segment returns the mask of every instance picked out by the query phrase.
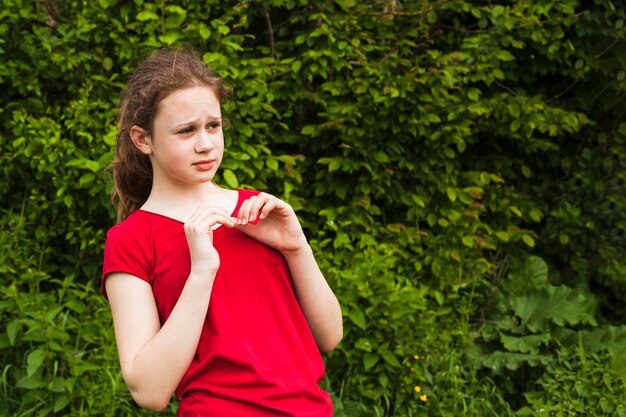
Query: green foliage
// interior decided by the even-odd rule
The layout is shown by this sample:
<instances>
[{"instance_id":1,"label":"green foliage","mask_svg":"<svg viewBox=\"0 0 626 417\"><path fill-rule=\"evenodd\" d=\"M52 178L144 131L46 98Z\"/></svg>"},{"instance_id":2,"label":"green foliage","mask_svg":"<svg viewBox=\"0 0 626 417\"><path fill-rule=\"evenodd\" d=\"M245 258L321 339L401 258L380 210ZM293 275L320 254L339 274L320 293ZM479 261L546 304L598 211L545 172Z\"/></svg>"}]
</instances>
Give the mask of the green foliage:
<instances>
[{"instance_id":1,"label":"green foliage","mask_svg":"<svg viewBox=\"0 0 626 417\"><path fill-rule=\"evenodd\" d=\"M509 387L509 395L516 396L520 389L529 405L523 407L515 414L520 416L563 415L585 415L590 408L596 410L598 415L620 415L626 412L623 408L623 396L626 392L624 367L626 326L599 328L595 319L596 308L595 297L582 291L550 283L548 279L548 266L541 258L530 256L520 265L511 271L498 292L496 310L489 315L492 319L481 328L479 341L468 351L468 357L476 367L488 368L502 383L513 382L518 386Z\"/></svg>"},{"instance_id":2,"label":"green foliage","mask_svg":"<svg viewBox=\"0 0 626 417\"><path fill-rule=\"evenodd\" d=\"M625 394L625 387L622 379L616 379L610 365L612 358L605 352L591 354L581 349L576 350L560 349L555 364L543 375L537 381L537 388L525 394L528 405L520 409L516 414L520 416L572 416L586 416L592 410L594 416L625 416L626 412L623 399Z\"/></svg>"},{"instance_id":3,"label":"green foliage","mask_svg":"<svg viewBox=\"0 0 626 417\"><path fill-rule=\"evenodd\" d=\"M626 214L626 122L623 111L626 86L625 12L621 2L568 0L521 2L446 1L378 2L289 0L176 2L100 0L96 2L3 0L0 15L0 165L4 179L0 184L0 361L2 368L0 414L9 416L100 415L140 415L121 380L107 305L98 291L104 233L114 222L110 177L105 169L113 157L116 107L121 88L137 62L155 47L184 41L198 48L204 60L232 85L235 97L223 109L231 124L226 133L226 156L218 181L226 186L264 188L288 200L298 210L319 262L343 305L346 336L337 350L326 356L328 377L324 382L334 397L337 416L580 415L622 415L626 369L624 346Z\"/></svg>"}]
</instances>

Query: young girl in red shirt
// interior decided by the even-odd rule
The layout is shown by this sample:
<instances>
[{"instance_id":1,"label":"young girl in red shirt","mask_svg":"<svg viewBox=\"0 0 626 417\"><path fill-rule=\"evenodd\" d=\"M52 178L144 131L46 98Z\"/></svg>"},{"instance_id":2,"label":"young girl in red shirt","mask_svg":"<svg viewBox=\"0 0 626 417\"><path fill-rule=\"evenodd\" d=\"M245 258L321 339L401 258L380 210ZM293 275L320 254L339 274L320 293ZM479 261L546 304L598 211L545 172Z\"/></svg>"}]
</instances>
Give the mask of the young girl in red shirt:
<instances>
[{"instance_id":1,"label":"young girl in red shirt","mask_svg":"<svg viewBox=\"0 0 626 417\"><path fill-rule=\"evenodd\" d=\"M103 292L110 302L122 373L131 394L140 407L163 411L175 393L180 399L179 416L261 417L266 416L332 416L331 398L318 386L324 372L320 351L331 351L342 338L342 319L339 303L322 275L294 211L287 203L265 192L224 189L212 181L225 153L221 107L228 93L223 81L205 66L195 51L185 48L158 50L141 64L130 80L121 101L115 160L112 165L118 209L118 223L107 232L102 279Z\"/></svg>"}]
</instances>

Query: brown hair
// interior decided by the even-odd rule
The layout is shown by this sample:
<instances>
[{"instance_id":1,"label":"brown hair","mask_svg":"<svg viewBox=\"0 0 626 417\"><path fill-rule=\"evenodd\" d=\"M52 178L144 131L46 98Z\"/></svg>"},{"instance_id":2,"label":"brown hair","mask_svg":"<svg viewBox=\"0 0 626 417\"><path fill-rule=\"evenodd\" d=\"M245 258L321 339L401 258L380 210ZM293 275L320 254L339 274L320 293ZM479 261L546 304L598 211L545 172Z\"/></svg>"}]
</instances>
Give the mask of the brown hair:
<instances>
[{"instance_id":1,"label":"brown hair","mask_svg":"<svg viewBox=\"0 0 626 417\"><path fill-rule=\"evenodd\" d=\"M177 90L195 86L206 86L213 90L222 105L230 94L222 79L206 66L196 51L187 46L161 48L154 52L138 66L122 94L118 118L118 127L115 158L109 168L113 171L114 188L112 199L117 205L117 221L121 222L145 203L151 191L153 174L149 157L138 150L132 142L130 136L130 128L135 124L151 135L159 103L165 98Z\"/></svg>"}]
</instances>

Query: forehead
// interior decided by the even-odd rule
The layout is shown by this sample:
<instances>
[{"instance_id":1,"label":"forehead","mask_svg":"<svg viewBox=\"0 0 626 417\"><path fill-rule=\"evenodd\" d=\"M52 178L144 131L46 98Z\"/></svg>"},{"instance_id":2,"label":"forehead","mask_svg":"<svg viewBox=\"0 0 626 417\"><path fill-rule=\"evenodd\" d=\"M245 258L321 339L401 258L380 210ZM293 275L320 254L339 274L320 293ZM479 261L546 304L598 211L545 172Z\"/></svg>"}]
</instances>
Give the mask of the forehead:
<instances>
[{"instance_id":1,"label":"forehead","mask_svg":"<svg viewBox=\"0 0 626 417\"><path fill-rule=\"evenodd\" d=\"M213 116L221 116L220 103L215 93L211 88L204 86L195 86L174 91L159 102L157 116L164 118L195 117L209 114Z\"/></svg>"}]
</instances>

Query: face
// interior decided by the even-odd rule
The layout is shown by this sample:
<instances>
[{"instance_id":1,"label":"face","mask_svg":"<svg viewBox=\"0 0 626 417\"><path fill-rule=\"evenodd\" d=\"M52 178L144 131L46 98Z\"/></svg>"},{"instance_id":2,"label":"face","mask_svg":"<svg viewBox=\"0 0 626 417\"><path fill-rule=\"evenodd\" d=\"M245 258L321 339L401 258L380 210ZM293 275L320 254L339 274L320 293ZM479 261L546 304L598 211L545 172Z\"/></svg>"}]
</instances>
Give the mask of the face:
<instances>
[{"instance_id":1,"label":"face","mask_svg":"<svg viewBox=\"0 0 626 417\"><path fill-rule=\"evenodd\" d=\"M139 149L149 154L152 164L155 183L165 181L178 186L190 186L208 182L212 180L222 160L224 149L224 145L220 104L214 92L209 87L197 86L175 91L160 102L154 122L152 136L145 136L145 146Z\"/></svg>"}]
</instances>

